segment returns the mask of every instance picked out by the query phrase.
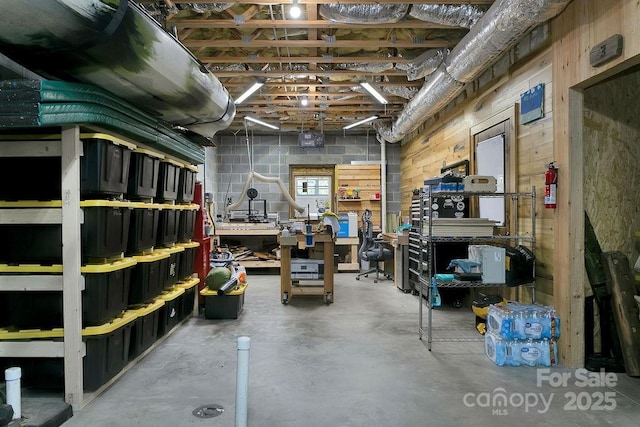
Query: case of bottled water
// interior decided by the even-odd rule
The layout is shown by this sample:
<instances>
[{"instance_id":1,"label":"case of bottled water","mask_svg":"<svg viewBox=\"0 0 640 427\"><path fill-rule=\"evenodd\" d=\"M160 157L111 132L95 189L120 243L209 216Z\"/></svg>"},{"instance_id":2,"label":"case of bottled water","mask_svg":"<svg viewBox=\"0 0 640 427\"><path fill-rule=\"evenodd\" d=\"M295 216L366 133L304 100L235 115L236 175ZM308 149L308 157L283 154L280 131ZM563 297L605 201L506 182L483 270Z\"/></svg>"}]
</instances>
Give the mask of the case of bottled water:
<instances>
[{"instance_id":1,"label":"case of bottled water","mask_svg":"<svg viewBox=\"0 0 640 427\"><path fill-rule=\"evenodd\" d=\"M557 345L556 341L552 339L526 340L513 340L505 339L491 332L485 333L485 353L497 366L551 366L557 364L558 357L557 352Z\"/></svg>"},{"instance_id":2,"label":"case of bottled water","mask_svg":"<svg viewBox=\"0 0 640 427\"><path fill-rule=\"evenodd\" d=\"M509 340L525 340L556 339L560 337L560 320L554 308L552 307L535 304L525 304L514 302L510 302L502 305L494 305L490 306L487 314L487 330L502 338Z\"/></svg>"}]
</instances>

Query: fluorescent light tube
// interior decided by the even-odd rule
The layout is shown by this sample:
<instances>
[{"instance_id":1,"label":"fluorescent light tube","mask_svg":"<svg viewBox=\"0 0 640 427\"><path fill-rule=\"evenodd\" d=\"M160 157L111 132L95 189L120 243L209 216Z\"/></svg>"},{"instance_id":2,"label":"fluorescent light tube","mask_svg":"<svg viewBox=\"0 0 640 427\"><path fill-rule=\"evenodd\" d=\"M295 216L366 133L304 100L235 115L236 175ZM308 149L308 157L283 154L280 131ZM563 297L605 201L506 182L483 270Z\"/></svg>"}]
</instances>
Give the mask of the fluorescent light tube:
<instances>
[{"instance_id":1,"label":"fluorescent light tube","mask_svg":"<svg viewBox=\"0 0 640 427\"><path fill-rule=\"evenodd\" d=\"M360 85L372 95L377 100L381 103L383 104L387 104L388 102L381 94L368 83L363 81Z\"/></svg>"},{"instance_id":2,"label":"fluorescent light tube","mask_svg":"<svg viewBox=\"0 0 640 427\"><path fill-rule=\"evenodd\" d=\"M249 116L245 116L245 119L249 121L275 130L279 130L279 127L276 126L265 122L255 118Z\"/></svg>"},{"instance_id":3,"label":"fluorescent light tube","mask_svg":"<svg viewBox=\"0 0 640 427\"><path fill-rule=\"evenodd\" d=\"M246 91L236 99L234 103L237 104L235 105L240 104L244 101L251 95L264 85L264 83L262 82L256 82Z\"/></svg>"},{"instance_id":4,"label":"fluorescent light tube","mask_svg":"<svg viewBox=\"0 0 640 427\"><path fill-rule=\"evenodd\" d=\"M378 118L378 117L379 116L376 115L372 116L354 123L347 125L343 127L343 130L347 130L360 125L370 122Z\"/></svg>"}]
</instances>

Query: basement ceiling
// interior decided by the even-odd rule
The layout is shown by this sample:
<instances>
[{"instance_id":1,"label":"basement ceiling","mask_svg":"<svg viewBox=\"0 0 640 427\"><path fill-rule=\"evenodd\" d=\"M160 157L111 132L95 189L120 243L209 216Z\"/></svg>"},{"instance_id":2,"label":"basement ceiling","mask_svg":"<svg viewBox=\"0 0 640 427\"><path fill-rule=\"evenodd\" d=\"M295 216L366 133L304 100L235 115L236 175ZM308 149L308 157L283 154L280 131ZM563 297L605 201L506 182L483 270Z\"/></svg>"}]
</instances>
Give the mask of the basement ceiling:
<instances>
[{"instance_id":1,"label":"basement ceiling","mask_svg":"<svg viewBox=\"0 0 640 427\"><path fill-rule=\"evenodd\" d=\"M290 17L291 1L278 3L268 0L240 0L230 3L203 1L196 3L179 0L166 0L161 2L140 1L148 12L191 51L196 58L220 80L235 100L256 82L265 83L260 89L236 107L236 116L229 128L219 133L235 133L245 128L245 116L251 116L292 132L308 131L315 132L341 130L344 126L374 115L381 121L392 122L424 83L424 78L413 75L423 59L453 48L465 35L474 21L470 19L488 9L493 0L435 2L422 0L408 4L398 0L379 2L351 0L348 4L337 4L328 0L298 0L302 14L297 20ZM387 104L380 103L359 85L367 81L387 99ZM421 5L440 5L443 9L426 17L419 14ZM302 105L303 97L309 101L307 106Z\"/></svg>"}]
</instances>

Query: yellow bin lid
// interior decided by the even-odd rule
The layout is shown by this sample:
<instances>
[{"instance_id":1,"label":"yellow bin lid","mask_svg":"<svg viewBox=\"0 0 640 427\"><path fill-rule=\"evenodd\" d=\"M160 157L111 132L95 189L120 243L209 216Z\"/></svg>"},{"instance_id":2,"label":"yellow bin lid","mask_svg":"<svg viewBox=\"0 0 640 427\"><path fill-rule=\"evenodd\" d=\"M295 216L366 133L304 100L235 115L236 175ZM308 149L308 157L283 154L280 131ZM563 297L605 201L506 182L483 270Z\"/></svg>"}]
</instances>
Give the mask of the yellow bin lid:
<instances>
[{"instance_id":1,"label":"yellow bin lid","mask_svg":"<svg viewBox=\"0 0 640 427\"><path fill-rule=\"evenodd\" d=\"M223 295L226 296L233 296L242 295L245 291L248 285L248 283L241 283L233 290ZM207 288L205 288L200 291L200 295L205 296L218 296L217 291L211 290Z\"/></svg>"},{"instance_id":2,"label":"yellow bin lid","mask_svg":"<svg viewBox=\"0 0 640 427\"><path fill-rule=\"evenodd\" d=\"M139 304L131 306L126 310L136 314L138 318L146 316L156 311L160 308L165 305L165 301L161 299L157 299L152 302L147 304Z\"/></svg>"},{"instance_id":3,"label":"yellow bin lid","mask_svg":"<svg viewBox=\"0 0 640 427\"><path fill-rule=\"evenodd\" d=\"M168 301L172 301L185 293L185 289L180 287L174 287L170 290L162 293L158 297L166 302Z\"/></svg>"},{"instance_id":4,"label":"yellow bin lid","mask_svg":"<svg viewBox=\"0 0 640 427\"><path fill-rule=\"evenodd\" d=\"M192 277L192 278L178 282L175 286L187 290L192 288L200 283L200 279L196 277Z\"/></svg>"},{"instance_id":5,"label":"yellow bin lid","mask_svg":"<svg viewBox=\"0 0 640 427\"><path fill-rule=\"evenodd\" d=\"M138 147L134 144L115 136L103 133L80 133L80 139L100 139L109 141L116 145L121 145L131 150L134 150Z\"/></svg>"},{"instance_id":6,"label":"yellow bin lid","mask_svg":"<svg viewBox=\"0 0 640 427\"><path fill-rule=\"evenodd\" d=\"M59 264L48 265L28 264L18 264L16 265L0 264L0 273L4 273L57 274L63 274L63 265ZM124 269L136 265L138 261L135 257L126 257L109 263L99 264L89 264L81 266L80 270L82 274L93 273L107 273ZM169 256L164 254L163 254L163 259Z\"/></svg>"},{"instance_id":7,"label":"yellow bin lid","mask_svg":"<svg viewBox=\"0 0 640 427\"><path fill-rule=\"evenodd\" d=\"M186 249L195 248L200 246L200 243L198 242L187 242L185 243L177 243L176 246L180 246Z\"/></svg>"},{"instance_id":8,"label":"yellow bin lid","mask_svg":"<svg viewBox=\"0 0 640 427\"><path fill-rule=\"evenodd\" d=\"M139 263L147 263L159 261L163 259L169 258L170 254L162 250L153 250L150 254L142 255L137 255L132 257Z\"/></svg>"},{"instance_id":9,"label":"yellow bin lid","mask_svg":"<svg viewBox=\"0 0 640 427\"><path fill-rule=\"evenodd\" d=\"M28 329L26 330L0 329L0 341L5 340L25 340L51 338L64 338L64 328L56 328L49 330ZM128 311L123 313L109 322L99 326L93 326L82 329L82 336L85 337L109 334L127 325L139 317L133 312Z\"/></svg>"}]
</instances>

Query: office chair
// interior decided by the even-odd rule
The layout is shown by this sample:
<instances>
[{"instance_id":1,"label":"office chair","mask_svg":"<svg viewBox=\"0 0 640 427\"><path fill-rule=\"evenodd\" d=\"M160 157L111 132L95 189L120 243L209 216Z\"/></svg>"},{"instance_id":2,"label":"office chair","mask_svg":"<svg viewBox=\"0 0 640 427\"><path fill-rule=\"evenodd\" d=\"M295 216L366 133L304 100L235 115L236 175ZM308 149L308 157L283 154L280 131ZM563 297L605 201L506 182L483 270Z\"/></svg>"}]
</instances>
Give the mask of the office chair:
<instances>
[{"instance_id":1,"label":"office chair","mask_svg":"<svg viewBox=\"0 0 640 427\"><path fill-rule=\"evenodd\" d=\"M381 272L385 279L391 279L391 275L379 268L379 262L393 259L393 252L383 244L383 239L373 237L373 226L371 221L372 211L366 208L362 216L362 231L363 240L358 252L359 258L366 261L373 262L375 266L364 272L360 273L356 276L356 280L360 280L361 275L367 277L371 273L377 273L373 283L377 283Z\"/></svg>"}]
</instances>

